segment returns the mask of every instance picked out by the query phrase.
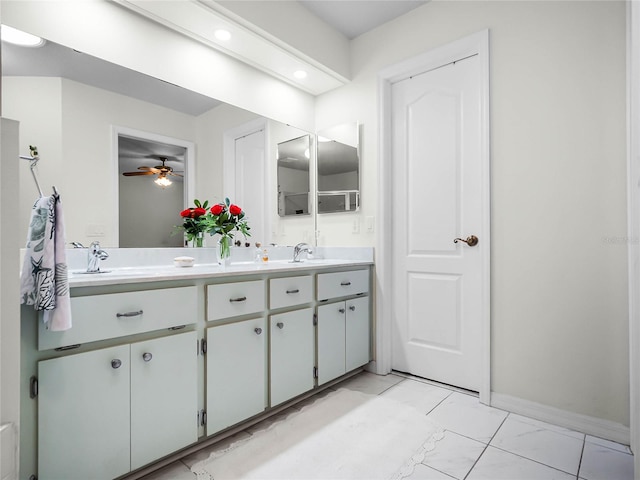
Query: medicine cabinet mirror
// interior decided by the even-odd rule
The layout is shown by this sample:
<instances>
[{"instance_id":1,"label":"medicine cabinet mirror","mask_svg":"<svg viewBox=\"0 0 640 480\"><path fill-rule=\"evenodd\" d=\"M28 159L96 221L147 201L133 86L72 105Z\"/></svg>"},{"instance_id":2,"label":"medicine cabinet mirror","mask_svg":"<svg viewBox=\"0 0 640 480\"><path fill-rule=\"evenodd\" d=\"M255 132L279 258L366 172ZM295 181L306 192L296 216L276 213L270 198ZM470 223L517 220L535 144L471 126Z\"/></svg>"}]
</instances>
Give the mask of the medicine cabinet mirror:
<instances>
[{"instance_id":1,"label":"medicine cabinet mirror","mask_svg":"<svg viewBox=\"0 0 640 480\"><path fill-rule=\"evenodd\" d=\"M359 128L357 123L347 123L317 132L317 213L355 212L359 210L360 204L360 173Z\"/></svg>"},{"instance_id":2,"label":"medicine cabinet mirror","mask_svg":"<svg viewBox=\"0 0 640 480\"><path fill-rule=\"evenodd\" d=\"M311 136L305 135L284 142L278 143L277 154L278 202L278 213L281 217L293 215L310 215L310 178Z\"/></svg>"}]
</instances>

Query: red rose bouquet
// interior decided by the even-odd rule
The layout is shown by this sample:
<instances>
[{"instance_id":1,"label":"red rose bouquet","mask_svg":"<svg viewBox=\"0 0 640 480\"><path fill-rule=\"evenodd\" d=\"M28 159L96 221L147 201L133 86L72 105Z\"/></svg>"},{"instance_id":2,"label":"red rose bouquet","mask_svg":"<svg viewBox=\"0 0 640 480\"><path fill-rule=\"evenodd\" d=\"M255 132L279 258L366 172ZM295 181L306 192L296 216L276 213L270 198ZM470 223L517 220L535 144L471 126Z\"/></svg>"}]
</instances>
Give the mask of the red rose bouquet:
<instances>
[{"instance_id":1,"label":"red rose bouquet","mask_svg":"<svg viewBox=\"0 0 640 480\"><path fill-rule=\"evenodd\" d=\"M227 259L230 255L230 250L231 240L235 232L238 231L246 237L250 236L249 232L250 228L245 217L245 212L238 206L230 202L229 198L225 198L225 201L212 206L210 209L203 222L207 225L206 231L212 235L219 234L221 237L219 241L220 256Z\"/></svg>"},{"instance_id":2,"label":"red rose bouquet","mask_svg":"<svg viewBox=\"0 0 640 480\"><path fill-rule=\"evenodd\" d=\"M203 237L204 233L209 229L209 222L206 220L207 216L208 199L203 203L196 199L194 201L195 207L188 208L180 212L180 215L183 219L183 224L177 227L185 232L187 241L194 242L194 246L202 247Z\"/></svg>"}]
</instances>

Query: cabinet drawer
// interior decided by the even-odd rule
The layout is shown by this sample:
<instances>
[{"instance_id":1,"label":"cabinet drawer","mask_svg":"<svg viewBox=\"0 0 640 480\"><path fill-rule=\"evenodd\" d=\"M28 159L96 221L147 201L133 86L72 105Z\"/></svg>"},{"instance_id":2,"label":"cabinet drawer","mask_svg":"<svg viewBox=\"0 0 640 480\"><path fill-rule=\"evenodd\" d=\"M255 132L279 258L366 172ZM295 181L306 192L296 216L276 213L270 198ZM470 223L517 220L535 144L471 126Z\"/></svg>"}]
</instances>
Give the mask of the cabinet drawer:
<instances>
[{"instance_id":1,"label":"cabinet drawer","mask_svg":"<svg viewBox=\"0 0 640 480\"><path fill-rule=\"evenodd\" d=\"M317 298L319 301L363 293L369 292L369 269L357 270L341 272L318 274Z\"/></svg>"},{"instance_id":2,"label":"cabinet drawer","mask_svg":"<svg viewBox=\"0 0 640 480\"><path fill-rule=\"evenodd\" d=\"M272 279L270 281L270 309L280 308L308 303L313 300L313 285L312 276L308 275L302 276Z\"/></svg>"},{"instance_id":3,"label":"cabinet drawer","mask_svg":"<svg viewBox=\"0 0 640 480\"><path fill-rule=\"evenodd\" d=\"M225 284L207 285L207 320L209 321L265 311L265 289L263 280L239 282Z\"/></svg>"},{"instance_id":4,"label":"cabinet drawer","mask_svg":"<svg viewBox=\"0 0 640 480\"><path fill-rule=\"evenodd\" d=\"M70 330L59 332L47 331L40 321L39 325L38 348L43 350L142 333L177 326L196 323L197 317L197 292L195 286L174 288L78 297L71 297L72 326Z\"/></svg>"}]
</instances>

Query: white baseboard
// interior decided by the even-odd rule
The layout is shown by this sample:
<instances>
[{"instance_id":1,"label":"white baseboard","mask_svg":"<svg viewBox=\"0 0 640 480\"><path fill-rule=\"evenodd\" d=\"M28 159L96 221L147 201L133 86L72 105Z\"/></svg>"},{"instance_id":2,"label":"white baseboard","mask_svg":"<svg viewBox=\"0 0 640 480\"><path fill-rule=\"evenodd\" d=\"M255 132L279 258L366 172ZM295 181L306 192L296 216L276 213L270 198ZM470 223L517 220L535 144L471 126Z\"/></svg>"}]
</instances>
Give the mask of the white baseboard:
<instances>
[{"instance_id":1,"label":"white baseboard","mask_svg":"<svg viewBox=\"0 0 640 480\"><path fill-rule=\"evenodd\" d=\"M630 445L630 428L618 423L585 415L567 411L515 397L503 394L491 392L491 406L552 424L564 427L590 435L626 445Z\"/></svg>"}]
</instances>

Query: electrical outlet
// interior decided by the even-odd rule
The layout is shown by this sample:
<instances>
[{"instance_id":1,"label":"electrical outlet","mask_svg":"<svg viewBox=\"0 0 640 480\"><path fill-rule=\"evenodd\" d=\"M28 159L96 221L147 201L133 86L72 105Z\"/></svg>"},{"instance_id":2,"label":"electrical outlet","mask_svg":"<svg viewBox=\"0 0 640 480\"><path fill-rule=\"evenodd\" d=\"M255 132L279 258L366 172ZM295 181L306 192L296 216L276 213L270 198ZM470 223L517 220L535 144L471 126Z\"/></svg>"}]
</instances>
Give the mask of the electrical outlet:
<instances>
[{"instance_id":1,"label":"electrical outlet","mask_svg":"<svg viewBox=\"0 0 640 480\"><path fill-rule=\"evenodd\" d=\"M357 234L360 233L360 227L359 218L358 220L357 218L353 220L352 232L353 234Z\"/></svg>"}]
</instances>

